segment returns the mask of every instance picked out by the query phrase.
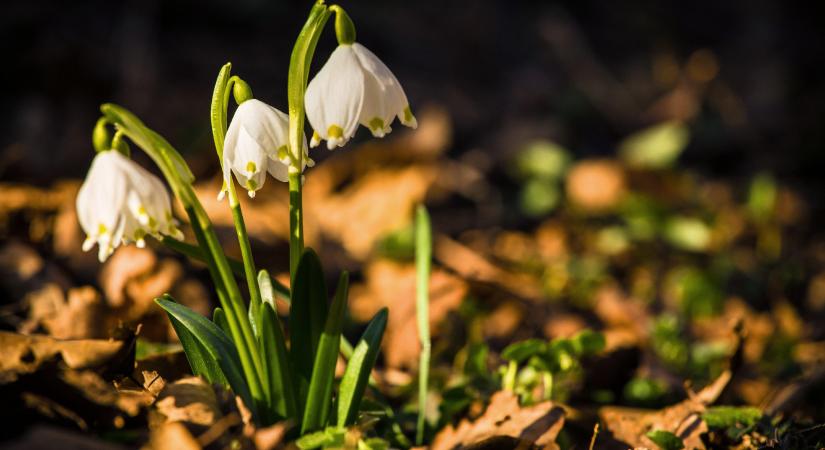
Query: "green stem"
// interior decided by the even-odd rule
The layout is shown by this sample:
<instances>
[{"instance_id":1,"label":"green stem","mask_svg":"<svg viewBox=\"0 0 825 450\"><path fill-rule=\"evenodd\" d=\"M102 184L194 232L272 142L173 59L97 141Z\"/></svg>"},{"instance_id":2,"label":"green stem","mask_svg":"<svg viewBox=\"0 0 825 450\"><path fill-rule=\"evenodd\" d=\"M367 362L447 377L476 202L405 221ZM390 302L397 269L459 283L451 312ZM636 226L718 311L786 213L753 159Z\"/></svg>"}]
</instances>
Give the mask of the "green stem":
<instances>
[{"instance_id":1,"label":"green stem","mask_svg":"<svg viewBox=\"0 0 825 450\"><path fill-rule=\"evenodd\" d=\"M416 445L423 445L425 419L431 349L431 344L429 324L429 284L430 278L432 245L431 244L431 229L429 216L424 206L418 206L416 213L415 229L416 247L415 251L416 269L416 317L421 350L419 365L418 400L419 408L417 422Z\"/></svg>"},{"instance_id":2,"label":"green stem","mask_svg":"<svg viewBox=\"0 0 825 450\"><path fill-rule=\"evenodd\" d=\"M210 273L214 275L221 305L226 312L232 337L238 348L241 361L253 398L258 402L263 401L263 394L260 375L261 369L257 349L252 331L243 309L244 302L225 256L206 212L194 193L191 184L194 178L182 157L165 139L145 126L138 118L125 109L113 104L104 104L101 109L106 118L149 155L158 166L178 199L188 214L199 245L209 257ZM257 409L257 405L251 405L251 409ZM220 294L222 285L225 295Z\"/></svg>"},{"instance_id":3,"label":"green stem","mask_svg":"<svg viewBox=\"0 0 825 450\"><path fill-rule=\"evenodd\" d=\"M223 166L223 148L227 126L227 110L232 89L232 85L240 78L236 76L230 76L231 64L227 63L220 70L213 93L210 111L210 119L212 127L213 138L220 165ZM256 276L257 272L252 254L248 233L246 229L236 189L230 182L225 188L227 188L234 226L238 240L244 266L244 273L250 295L250 301L257 306L261 301L261 296Z\"/></svg>"},{"instance_id":4,"label":"green stem","mask_svg":"<svg viewBox=\"0 0 825 450\"><path fill-rule=\"evenodd\" d=\"M297 267L304 249L303 222L302 195L302 191L301 174L289 172L289 221L290 225L289 244L289 255L290 279L294 284L294 278L297 271Z\"/></svg>"},{"instance_id":5,"label":"green stem","mask_svg":"<svg viewBox=\"0 0 825 450\"><path fill-rule=\"evenodd\" d=\"M298 263L304 247L302 199L302 177L303 157L305 141L304 131L305 115L304 99L310 66L319 37L331 13L323 1L319 0L312 8L307 21L298 36L291 55L288 76L289 149L291 158L289 172L290 260L290 280L294 281Z\"/></svg>"}]
</instances>

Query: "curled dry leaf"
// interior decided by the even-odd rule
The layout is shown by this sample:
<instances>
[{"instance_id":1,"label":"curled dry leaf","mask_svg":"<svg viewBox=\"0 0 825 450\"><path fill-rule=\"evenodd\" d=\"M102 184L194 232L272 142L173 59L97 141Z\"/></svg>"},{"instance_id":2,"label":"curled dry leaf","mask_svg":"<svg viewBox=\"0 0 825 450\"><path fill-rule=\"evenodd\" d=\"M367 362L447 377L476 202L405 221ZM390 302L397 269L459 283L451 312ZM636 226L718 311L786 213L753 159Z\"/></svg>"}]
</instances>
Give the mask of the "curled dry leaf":
<instances>
[{"instance_id":1,"label":"curled dry leaf","mask_svg":"<svg viewBox=\"0 0 825 450\"><path fill-rule=\"evenodd\" d=\"M494 394L486 411L478 420L471 422L465 419L456 427L448 426L436 436L431 446L431 450L448 450L492 448L504 449L527 448L537 446L547 449L558 449L555 441L564 424L564 410L548 401L527 407L520 406L516 396L506 391L501 391Z\"/></svg>"},{"instance_id":2,"label":"curled dry leaf","mask_svg":"<svg viewBox=\"0 0 825 450\"><path fill-rule=\"evenodd\" d=\"M163 416L163 422L185 422L197 425L209 426L215 423L221 416L216 396L212 387L199 377L188 377L177 381L165 387L161 392L155 404L156 411Z\"/></svg>"},{"instance_id":3,"label":"curled dry leaf","mask_svg":"<svg viewBox=\"0 0 825 450\"><path fill-rule=\"evenodd\" d=\"M0 360L0 380L6 380L19 374L34 372L41 365L57 356L71 369L78 369L99 368L109 363L120 355L125 346L123 341L82 339L78 340L59 340L46 336L35 335L29 336L13 333L0 331L0 346L3 350L3 354Z\"/></svg>"},{"instance_id":4,"label":"curled dry leaf","mask_svg":"<svg viewBox=\"0 0 825 450\"><path fill-rule=\"evenodd\" d=\"M704 449L705 447L700 437L708 429L701 417L701 413L718 398L730 380L732 375L730 371L725 371L717 379L700 391L681 402L657 411L653 411L630 408L610 406L604 407L599 410L599 416L602 422L612 434L613 438L631 447L641 447L654 448L654 444L645 436L649 432L655 430L664 430L675 434L683 440L686 448L693 449Z\"/></svg>"},{"instance_id":5,"label":"curled dry leaf","mask_svg":"<svg viewBox=\"0 0 825 450\"><path fill-rule=\"evenodd\" d=\"M218 386L212 386L199 377L187 377L170 384L166 384L159 394L149 418L151 433L150 448L172 448L157 445L163 444L166 432L175 434L171 437L184 439L184 443L191 444L190 436L198 446L193 448L207 447L224 448L238 443L249 447L248 436L252 435L252 430L244 431L244 422L243 417L249 413L232 393ZM171 424L177 424L184 428L172 427Z\"/></svg>"},{"instance_id":6,"label":"curled dry leaf","mask_svg":"<svg viewBox=\"0 0 825 450\"><path fill-rule=\"evenodd\" d=\"M4 398L4 407L11 411L15 411L8 426L16 426L14 421L30 413L49 418L53 421L86 430L94 428L119 428L124 426L126 420L137 415L148 404L146 396L119 392L101 374L110 379L130 372L134 359L134 335L124 341L84 340L58 340L45 336L28 336L0 331L0 348L4 349L0 363L0 398ZM28 413L20 414L24 409Z\"/></svg>"}]
</instances>

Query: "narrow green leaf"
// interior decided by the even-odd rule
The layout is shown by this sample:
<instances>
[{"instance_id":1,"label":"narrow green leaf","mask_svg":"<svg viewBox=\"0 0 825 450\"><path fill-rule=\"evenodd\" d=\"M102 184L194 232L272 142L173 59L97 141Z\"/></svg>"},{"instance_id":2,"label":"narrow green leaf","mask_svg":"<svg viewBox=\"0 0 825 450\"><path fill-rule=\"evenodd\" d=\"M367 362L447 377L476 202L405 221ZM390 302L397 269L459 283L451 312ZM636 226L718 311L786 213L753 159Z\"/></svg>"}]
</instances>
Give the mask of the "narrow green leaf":
<instances>
[{"instance_id":1,"label":"narrow green leaf","mask_svg":"<svg viewBox=\"0 0 825 450\"><path fill-rule=\"evenodd\" d=\"M213 312L213 317L212 321L221 328L221 329L231 340L231 333L228 322L225 312L221 307L217 307Z\"/></svg>"},{"instance_id":2,"label":"narrow green leaf","mask_svg":"<svg viewBox=\"0 0 825 450\"><path fill-rule=\"evenodd\" d=\"M156 303L166 311L173 323L177 322L181 328L186 330L200 345L203 351L199 354L195 352L194 357L203 357L204 353L218 365L233 391L242 398L245 403L254 411L255 404L252 399L247 383L244 377L238 353L231 339L222 331L220 327L192 310L175 302L169 295L165 295L161 298L155 299Z\"/></svg>"},{"instance_id":3,"label":"narrow green leaf","mask_svg":"<svg viewBox=\"0 0 825 450\"><path fill-rule=\"evenodd\" d=\"M291 338L290 357L298 391L298 408L299 417L303 417L310 382L312 375L315 356L317 352L320 338L327 318L328 306L326 297L327 293L321 264L315 252L307 248L302 255L297 268L294 285L292 289L292 302L290 306L289 329Z\"/></svg>"},{"instance_id":4,"label":"narrow green leaf","mask_svg":"<svg viewBox=\"0 0 825 450\"><path fill-rule=\"evenodd\" d=\"M349 361L345 372L340 384L337 412L337 426L345 426L353 423L357 416L361 400L379 351L382 337L386 327L388 315L388 308L382 308L373 318L359 341Z\"/></svg>"},{"instance_id":5,"label":"narrow green leaf","mask_svg":"<svg viewBox=\"0 0 825 450\"><path fill-rule=\"evenodd\" d=\"M195 336L179 321L170 314L169 318L184 350L184 352L194 375L201 376L210 383L220 384L224 386L229 386L228 382L216 360L211 357L208 352Z\"/></svg>"},{"instance_id":6,"label":"narrow green leaf","mask_svg":"<svg viewBox=\"0 0 825 450\"><path fill-rule=\"evenodd\" d=\"M263 301L259 306L260 326L259 344L262 350L262 356L264 363L265 382L268 383L270 395L270 404L273 411L278 417L296 419L297 415L296 408L296 394L291 376L291 370L284 335L280 321L271 305Z\"/></svg>"},{"instance_id":7,"label":"narrow green leaf","mask_svg":"<svg viewBox=\"0 0 825 450\"><path fill-rule=\"evenodd\" d=\"M302 424L302 434L319 429L326 425L331 405L334 376L339 350L348 294L349 277L347 272L343 272L340 276L334 299L329 312L323 333L320 338L318 350L316 354L313 371L308 393L307 403Z\"/></svg>"},{"instance_id":8,"label":"narrow green leaf","mask_svg":"<svg viewBox=\"0 0 825 450\"><path fill-rule=\"evenodd\" d=\"M416 268L416 317L421 351L419 361L418 403L418 413L416 430L416 445L422 445L424 436L425 416L430 362L431 346L429 323L429 284L430 279L432 246L431 241L431 228L429 216L425 207L420 205L416 211L415 234L416 248L415 252Z\"/></svg>"}]
</instances>

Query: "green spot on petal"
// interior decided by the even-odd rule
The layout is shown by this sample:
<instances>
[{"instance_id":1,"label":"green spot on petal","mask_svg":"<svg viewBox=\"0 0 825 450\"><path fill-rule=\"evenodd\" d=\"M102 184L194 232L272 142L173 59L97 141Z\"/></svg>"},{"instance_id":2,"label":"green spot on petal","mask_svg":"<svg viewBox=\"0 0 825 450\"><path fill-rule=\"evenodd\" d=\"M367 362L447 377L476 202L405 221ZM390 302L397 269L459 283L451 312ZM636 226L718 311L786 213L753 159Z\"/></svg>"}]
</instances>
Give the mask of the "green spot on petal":
<instances>
[{"instance_id":1,"label":"green spot on petal","mask_svg":"<svg viewBox=\"0 0 825 450\"><path fill-rule=\"evenodd\" d=\"M248 179L246 184L247 190L254 191L256 188L257 190L257 184L254 180L250 179Z\"/></svg>"},{"instance_id":2,"label":"green spot on petal","mask_svg":"<svg viewBox=\"0 0 825 450\"><path fill-rule=\"evenodd\" d=\"M339 139L343 137L343 130L340 126L336 125L331 125L328 129L328 138L337 138Z\"/></svg>"},{"instance_id":3,"label":"green spot on petal","mask_svg":"<svg viewBox=\"0 0 825 450\"><path fill-rule=\"evenodd\" d=\"M375 117L369 121L369 128L374 131L384 130L384 123L382 119L377 117Z\"/></svg>"},{"instance_id":4,"label":"green spot on petal","mask_svg":"<svg viewBox=\"0 0 825 450\"><path fill-rule=\"evenodd\" d=\"M288 155L288 149L286 145L283 145L277 149L277 157L280 161L281 160L285 159Z\"/></svg>"},{"instance_id":5,"label":"green spot on petal","mask_svg":"<svg viewBox=\"0 0 825 450\"><path fill-rule=\"evenodd\" d=\"M246 168L247 172L251 174L256 172L257 171L257 167L255 163L251 161L249 163L248 161Z\"/></svg>"},{"instance_id":6,"label":"green spot on petal","mask_svg":"<svg viewBox=\"0 0 825 450\"><path fill-rule=\"evenodd\" d=\"M405 107L403 111L404 117L405 122L410 122L414 120L414 117L409 106L409 105Z\"/></svg>"}]
</instances>

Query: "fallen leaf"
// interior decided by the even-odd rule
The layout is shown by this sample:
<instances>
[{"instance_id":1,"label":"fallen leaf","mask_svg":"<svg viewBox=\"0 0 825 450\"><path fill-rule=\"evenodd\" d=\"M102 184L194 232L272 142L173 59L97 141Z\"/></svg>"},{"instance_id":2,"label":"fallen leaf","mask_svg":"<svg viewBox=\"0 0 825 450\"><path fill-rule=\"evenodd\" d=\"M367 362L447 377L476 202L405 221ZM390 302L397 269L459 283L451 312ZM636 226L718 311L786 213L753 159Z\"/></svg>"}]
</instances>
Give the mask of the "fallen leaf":
<instances>
[{"instance_id":1,"label":"fallen leaf","mask_svg":"<svg viewBox=\"0 0 825 450\"><path fill-rule=\"evenodd\" d=\"M465 419L456 427L448 426L436 435L431 447L432 450L453 450L473 448L529 448L534 445L549 449L558 449L555 441L564 424L564 410L548 401L527 407L521 407L516 396L506 391L499 391L493 395L485 413L473 423Z\"/></svg>"},{"instance_id":2,"label":"fallen leaf","mask_svg":"<svg viewBox=\"0 0 825 450\"><path fill-rule=\"evenodd\" d=\"M701 434L707 431L707 426L701 418L701 413L716 400L727 385L731 378L731 371L725 371L715 380L699 392L690 396L684 401L657 411L611 406L602 407L599 411L599 416L606 429L612 433L613 438L631 447L644 447L653 448L654 443L645 435L649 432L655 430L662 430L672 432L682 439L687 449L705 449L704 444L700 438Z\"/></svg>"}]
</instances>

